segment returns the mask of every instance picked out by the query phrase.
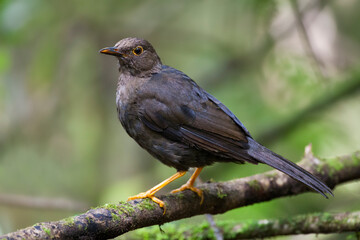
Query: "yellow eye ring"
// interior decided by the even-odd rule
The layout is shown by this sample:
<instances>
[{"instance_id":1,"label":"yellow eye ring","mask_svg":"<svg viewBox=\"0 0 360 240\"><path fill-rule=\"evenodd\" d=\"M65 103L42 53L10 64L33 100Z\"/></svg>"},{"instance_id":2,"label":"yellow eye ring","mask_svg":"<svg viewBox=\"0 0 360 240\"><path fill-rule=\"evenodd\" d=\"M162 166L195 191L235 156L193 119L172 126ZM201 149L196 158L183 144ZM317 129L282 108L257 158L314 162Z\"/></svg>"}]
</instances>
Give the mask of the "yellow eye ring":
<instances>
[{"instance_id":1,"label":"yellow eye ring","mask_svg":"<svg viewBox=\"0 0 360 240\"><path fill-rule=\"evenodd\" d=\"M144 50L142 46L138 46L132 50L132 53L137 56L143 53Z\"/></svg>"}]
</instances>

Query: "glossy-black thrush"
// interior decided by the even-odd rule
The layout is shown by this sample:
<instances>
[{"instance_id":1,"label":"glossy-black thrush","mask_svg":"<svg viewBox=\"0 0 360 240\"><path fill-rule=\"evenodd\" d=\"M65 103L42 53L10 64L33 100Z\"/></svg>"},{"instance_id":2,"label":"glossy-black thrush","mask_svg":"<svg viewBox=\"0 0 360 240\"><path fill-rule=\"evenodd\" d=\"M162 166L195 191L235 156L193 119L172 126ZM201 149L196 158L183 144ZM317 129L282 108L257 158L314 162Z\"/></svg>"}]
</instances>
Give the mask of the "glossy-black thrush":
<instances>
[{"instance_id":1,"label":"glossy-black thrush","mask_svg":"<svg viewBox=\"0 0 360 240\"><path fill-rule=\"evenodd\" d=\"M326 194L332 194L331 190L321 181L310 173L292 162L264 147L254 140L246 128L230 110L218 100L196 84L193 80L182 72L169 66L163 65L154 48L148 41L136 38L126 38L121 40L113 47L108 47L100 50L101 53L115 56L118 60L120 75L116 95L117 110L120 121L128 134L143 148L163 163L177 169L177 173L151 189L128 199L150 198L164 208L164 203L154 196L156 192L169 183L185 174L188 169L192 167L197 169L186 184L171 192L176 192L189 189L197 193L203 202L202 190L194 187L194 182L203 167L218 162L252 163L254 164L263 163L275 168L308 186L327 198Z\"/></svg>"}]
</instances>

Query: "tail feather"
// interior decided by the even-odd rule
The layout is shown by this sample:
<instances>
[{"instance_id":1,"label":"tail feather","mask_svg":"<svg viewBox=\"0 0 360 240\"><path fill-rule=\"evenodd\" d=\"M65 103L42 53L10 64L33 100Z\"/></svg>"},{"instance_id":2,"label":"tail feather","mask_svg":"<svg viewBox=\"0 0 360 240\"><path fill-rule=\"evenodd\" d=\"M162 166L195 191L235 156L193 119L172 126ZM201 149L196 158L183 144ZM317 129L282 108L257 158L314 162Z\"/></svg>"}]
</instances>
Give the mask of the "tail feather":
<instances>
[{"instance_id":1,"label":"tail feather","mask_svg":"<svg viewBox=\"0 0 360 240\"><path fill-rule=\"evenodd\" d=\"M282 172L303 183L318 192L326 198L328 198L326 194L329 194L333 196L331 189L320 180L304 169L292 162L275 153L261 145L251 138L248 138L250 147L248 151L248 154L259 162L264 163Z\"/></svg>"}]
</instances>

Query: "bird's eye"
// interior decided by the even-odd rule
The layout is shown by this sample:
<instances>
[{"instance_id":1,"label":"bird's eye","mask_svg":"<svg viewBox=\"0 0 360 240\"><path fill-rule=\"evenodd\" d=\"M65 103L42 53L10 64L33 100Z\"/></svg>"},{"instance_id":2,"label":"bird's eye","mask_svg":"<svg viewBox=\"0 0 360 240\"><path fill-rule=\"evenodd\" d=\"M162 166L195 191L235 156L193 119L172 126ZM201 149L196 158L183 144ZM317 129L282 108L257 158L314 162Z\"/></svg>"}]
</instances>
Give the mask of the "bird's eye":
<instances>
[{"instance_id":1,"label":"bird's eye","mask_svg":"<svg viewBox=\"0 0 360 240\"><path fill-rule=\"evenodd\" d=\"M138 46L132 50L133 54L135 55L139 55L143 53L143 47L139 46Z\"/></svg>"}]
</instances>

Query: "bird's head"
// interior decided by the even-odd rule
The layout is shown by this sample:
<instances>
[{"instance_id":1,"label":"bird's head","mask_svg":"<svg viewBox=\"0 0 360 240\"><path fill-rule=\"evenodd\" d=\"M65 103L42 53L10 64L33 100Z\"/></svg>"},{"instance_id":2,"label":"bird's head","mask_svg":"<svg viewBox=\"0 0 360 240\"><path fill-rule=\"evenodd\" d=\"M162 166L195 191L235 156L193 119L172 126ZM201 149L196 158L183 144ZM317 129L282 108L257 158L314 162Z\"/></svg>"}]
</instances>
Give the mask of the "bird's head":
<instances>
[{"instance_id":1,"label":"bird's head","mask_svg":"<svg viewBox=\"0 0 360 240\"><path fill-rule=\"evenodd\" d=\"M160 71L161 67L161 61L155 50L149 42L145 40L136 38L125 38L116 43L114 47L109 47L101 49L100 53L112 55L118 58L120 66L119 70L122 72L127 72L135 76L146 76L153 73Z\"/></svg>"}]
</instances>

